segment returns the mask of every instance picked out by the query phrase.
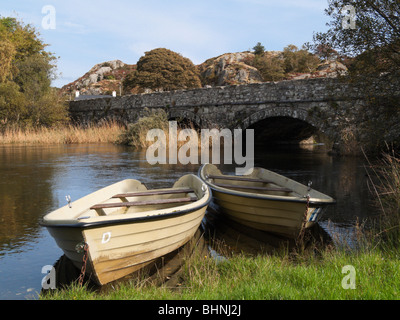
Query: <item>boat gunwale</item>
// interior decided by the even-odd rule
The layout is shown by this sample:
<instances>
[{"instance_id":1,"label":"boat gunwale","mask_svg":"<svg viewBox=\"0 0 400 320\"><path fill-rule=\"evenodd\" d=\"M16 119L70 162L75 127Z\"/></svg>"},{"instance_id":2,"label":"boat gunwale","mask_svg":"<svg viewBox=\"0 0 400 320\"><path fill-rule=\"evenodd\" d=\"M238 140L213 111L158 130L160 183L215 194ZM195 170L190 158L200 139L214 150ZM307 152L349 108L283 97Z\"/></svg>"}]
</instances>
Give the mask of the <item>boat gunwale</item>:
<instances>
[{"instance_id":1,"label":"boat gunwale","mask_svg":"<svg viewBox=\"0 0 400 320\"><path fill-rule=\"evenodd\" d=\"M322 200L318 200L318 198L313 198L307 199L306 195L302 198L298 197L280 196L264 194L260 194L248 192L232 190L227 188L216 186L214 183L207 181L203 174L203 168L208 164L203 164L198 171L198 176L210 187L213 192L220 192L229 195L255 199L274 201L287 202L304 203L308 203L311 205L322 206L326 206L331 205L336 203L336 200L331 197L327 195L330 199L326 199L326 201Z\"/></svg>"},{"instance_id":2,"label":"boat gunwale","mask_svg":"<svg viewBox=\"0 0 400 320\"><path fill-rule=\"evenodd\" d=\"M210 191L208 198L205 202L194 207L188 208L187 209L153 215L136 217L123 218L119 219L99 221L89 222L66 223L60 224L47 223L42 220L39 224L44 227L49 228L77 228L86 229L107 226L125 224L146 222L156 220L162 220L183 215L189 214L195 211L197 211L209 205L211 201L212 197ZM202 198L195 202L203 201L203 198Z\"/></svg>"}]
</instances>

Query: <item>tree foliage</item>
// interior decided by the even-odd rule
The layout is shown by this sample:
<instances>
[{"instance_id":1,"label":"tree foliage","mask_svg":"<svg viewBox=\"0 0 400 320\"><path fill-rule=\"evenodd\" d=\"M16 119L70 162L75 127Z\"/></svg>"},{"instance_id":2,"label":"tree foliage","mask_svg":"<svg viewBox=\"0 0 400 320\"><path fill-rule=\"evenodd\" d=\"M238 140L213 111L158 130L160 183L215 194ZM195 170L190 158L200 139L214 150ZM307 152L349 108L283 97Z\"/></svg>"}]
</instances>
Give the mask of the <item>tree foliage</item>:
<instances>
[{"instance_id":1,"label":"tree foliage","mask_svg":"<svg viewBox=\"0 0 400 320\"><path fill-rule=\"evenodd\" d=\"M66 106L58 96L56 90L51 87L51 81L55 74L55 63L56 58L50 53L45 50L46 46L39 37L38 32L31 25L26 25L14 18L8 17L0 17L0 56L1 60L0 69L0 125L35 126L44 125L49 126L65 120L67 116Z\"/></svg>"},{"instance_id":2,"label":"tree foliage","mask_svg":"<svg viewBox=\"0 0 400 320\"><path fill-rule=\"evenodd\" d=\"M194 64L188 59L173 51L163 48L159 48L147 52L139 60L137 64L137 70L128 76L124 82L124 89L129 90L135 87L139 87L142 89L151 89L157 91L167 91L179 89L194 88L201 87L201 83L198 72Z\"/></svg>"},{"instance_id":3,"label":"tree foliage","mask_svg":"<svg viewBox=\"0 0 400 320\"><path fill-rule=\"evenodd\" d=\"M277 81L281 80L285 78L285 72L283 67L283 63L282 59L276 56L272 56L266 53L255 55L254 59L251 63L252 66L258 69L262 76L264 81Z\"/></svg>"},{"instance_id":4,"label":"tree foliage","mask_svg":"<svg viewBox=\"0 0 400 320\"><path fill-rule=\"evenodd\" d=\"M11 41L7 39L3 39L0 43L0 62L1 60L0 69L0 83L4 82L11 77L12 73L12 62L14 58L16 53L16 49L14 45Z\"/></svg>"},{"instance_id":5,"label":"tree foliage","mask_svg":"<svg viewBox=\"0 0 400 320\"><path fill-rule=\"evenodd\" d=\"M284 48L283 54L284 62L284 68L286 73L296 72L299 73L304 73L308 72L310 73L316 70L317 67L321 61L317 56L311 53L304 47L299 50L296 46L291 44Z\"/></svg>"},{"instance_id":6,"label":"tree foliage","mask_svg":"<svg viewBox=\"0 0 400 320\"><path fill-rule=\"evenodd\" d=\"M265 47L260 43L262 42L258 42L253 48L255 56L256 55L260 55L264 54L265 50Z\"/></svg>"},{"instance_id":7,"label":"tree foliage","mask_svg":"<svg viewBox=\"0 0 400 320\"><path fill-rule=\"evenodd\" d=\"M374 77L383 72L398 73L400 66L400 0L355 0L351 1L345 0L329 0L326 14L331 17L332 21L328 24L329 28L328 32L314 34L314 40L316 46L320 46L332 48L336 50L342 55L346 55L354 58L354 62L350 71L356 74L370 75ZM346 6L351 6L354 8L355 16L350 16L349 12L346 12ZM346 26L346 20L352 19L354 23L354 28Z\"/></svg>"},{"instance_id":8,"label":"tree foliage","mask_svg":"<svg viewBox=\"0 0 400 320\"><path fill-rule=\"evenodd\" d=\"M299 50L296 46L291 44L285 47L282 54L265 51L260 42L253 48L255 51L255 55L253 61L247 61L247 63L259 70L265 82L266 81L278 81L287 78L290 73L309 73L314 72L321 61L317 55L310 53L303 45L303 48Z\"/></svg>"},{"instance_id":9,"label":"tree foliage","mask_svg":"<svg viewBox=\"0 0 400 320\"><path fill-rule=\"evenodd\" d=\"M398 128L400 120L399 86L400 74L400 0L329 0L326 14L331 18L328 31L314 34L314 47L319 50L324 49L336 50L339 55L350 57L349 76L345 80L352 82L363 83L360 92L364 96L365 110L360 116L362 125L353 123L352 127L358 135L358 139L363 145L365 150L378 150L385 147L386 143L390 144L395 148L400 148L400 134L392 134L397 130L387 128ZM349 8L356 14L352 15ZM348 22L353 22L352 27ZM347 126L351 128L351 124Z\"/></svg>"}]
</instances>

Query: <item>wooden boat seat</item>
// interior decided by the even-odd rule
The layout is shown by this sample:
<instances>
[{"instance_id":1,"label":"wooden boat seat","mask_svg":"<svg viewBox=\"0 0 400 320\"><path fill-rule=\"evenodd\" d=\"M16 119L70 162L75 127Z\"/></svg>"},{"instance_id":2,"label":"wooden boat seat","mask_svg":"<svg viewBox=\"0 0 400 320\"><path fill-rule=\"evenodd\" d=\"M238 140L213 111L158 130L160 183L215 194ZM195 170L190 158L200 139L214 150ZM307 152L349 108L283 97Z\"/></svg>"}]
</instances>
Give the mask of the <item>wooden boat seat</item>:
<instances>
[{"instance_id":1,"label":"wooden boat seat","mask_svg":"<svg viewBox=\"0 0 400 320\"><path fill-rule=\"evenodd\" d=\"M206 177L214 180L218 179L223 180L228 180L239 181L252 182L269 183L273 183L272 181L261 179L253 178L249 178L233 176L222 176L210 175Z\"/></svg>"},{"instance_id":2,"label":"wooden boat seat","mask_svg":"<svg viewBox=\"0 0 400 320\"><path fill-rule=\"evenodd\" d=\"M293 190L286 188L280 188L264 187L242 186L238 185L222 184L214 184L217 186L226 188L243 189L255 190L264 191L275 191L288 193L293 192Z\"/></svg>"},{"instance_id":3,"label":"wooden boat seat","mask_svg":"<svg viewBox=\"0 0 400 320\"><path fill-rule=\"evenodd\" d=\"M193 202L198 200L197 197L186 197L184 198L160 199L144 201L123 202L117 203L109 203L97 204L91 207L90 209L100 209L111 208L126 207L137 206L148 205L169 204L178 203Z\"/></svg>"},{"instance_id":4,"label":"wooden boat seat","mask_svg":"<svg viewBox=\"0 0 400 320\"><path fill-rule=\"evenodd\" d=\"M130 193L118 194L111 197L114 198L123 198L141 196L160 195L170 194L187 193L194 193L194 190L190 189L172 189L170 190L152 190L137 192Z\"/></svg>"}]
</instances>

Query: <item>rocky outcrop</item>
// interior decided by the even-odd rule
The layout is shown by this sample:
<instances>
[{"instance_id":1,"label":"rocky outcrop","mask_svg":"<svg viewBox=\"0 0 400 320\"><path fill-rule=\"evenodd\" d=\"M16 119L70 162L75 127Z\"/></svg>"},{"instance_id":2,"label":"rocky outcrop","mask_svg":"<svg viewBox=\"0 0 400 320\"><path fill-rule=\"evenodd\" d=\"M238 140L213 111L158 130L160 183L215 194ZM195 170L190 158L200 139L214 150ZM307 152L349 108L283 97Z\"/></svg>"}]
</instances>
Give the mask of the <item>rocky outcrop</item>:
<instances>
[{"instance_id":1,"label":"rocky outcrop","mask_svg":"<svg viewBox=\"0 0 400 320\"><path fill-rule=\"evenodd\" d=\"M339 76L343 76L347 74L348 70L346 66L342 63L338 61L337 61L328 60L323 62L318 66L316 71L312 73L295 74L290 76L288 80L298 80L314 78L335 78Z\"/></svg>"},{"instance_id":2,"label":"rocky outcrop","mask_svg":"<svg viewBox=\"0 0 400 320\"><path fill-rule=\"evenodd\" d=\"M203 85L219 86L228 85L234 85L254 83L260 83L264 81L259 71L245 62L254 59L254 54L249 52L240 52L238 53L230 53L224 54L216 58L213 58L208 60L199 66L200 71L200 75Z\"/></svg>"},{"instance_id":3,"label":"rocky outcrop","mask_svg":"<svg viewBox=\"0 0 400 320\"><path fill-rule=\"evenodd\" d=\"M210 59L198 66L200 71L200 75L203 85L208 86L240 85L241 84L259 83L264 82L263 78L259 70L249 64L255 57L254 53L248 52L240 52L236 53L229 53ZM345 65L338 61L327 60L322 62L318 67L316 71L311 73L291 73L287 74L284 80L297 80L315 78L325 78L323 77L334 78L347 73L347 68ZM281 51L269 51L265 53L271 58L284 59Z\"/></svg>"},{"instance_id":4,"label":"rocky outcrop","mask_svg":"<svg viewBox=\"0 0 400 320\"><path fill-rule=\"evenodd\" d=\"M116 91L119 93L121 88L122 82L126 75L133 71L135 69L135 65L129 65L119 60L115 60L97 64L90 69L87 73L75 81L65 86L61 89L62 93L67 95L72 94L77 90L80 91L80 95L96 95L111 94L112 91Z\"/></svg>"}]
</instances>

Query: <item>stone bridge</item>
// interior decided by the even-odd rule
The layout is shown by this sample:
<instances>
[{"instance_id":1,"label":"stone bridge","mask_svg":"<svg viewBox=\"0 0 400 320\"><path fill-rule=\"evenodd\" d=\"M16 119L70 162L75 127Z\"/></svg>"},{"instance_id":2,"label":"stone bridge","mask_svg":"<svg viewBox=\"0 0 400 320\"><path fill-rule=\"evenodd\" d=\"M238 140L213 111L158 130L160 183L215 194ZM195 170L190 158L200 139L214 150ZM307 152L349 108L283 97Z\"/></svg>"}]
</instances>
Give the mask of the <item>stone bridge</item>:
<instances>
[{"instance_id":1,"label":"stone bridge","mask_svg":"<svg viewBox=\"0 0 400 320\"><path fill-rule=\"evenodd\" d=\"M322 133L332 142L339 142L341 138L341 131L346 128L347 123L358 118L363 102L357 86L347 84L339 79L327 78L296 80L232 86L206 88L153 93L73 101L70 102L70 113L73 120L78 123L95 123L105 119L133 123L140 117L146 114L147 110L164 109L171 120L189 121L199 128L230 128L255 129L255 136L258 141L271 141L282 140L300 141L316 133Z\"/></svg>"}]
</instances>

